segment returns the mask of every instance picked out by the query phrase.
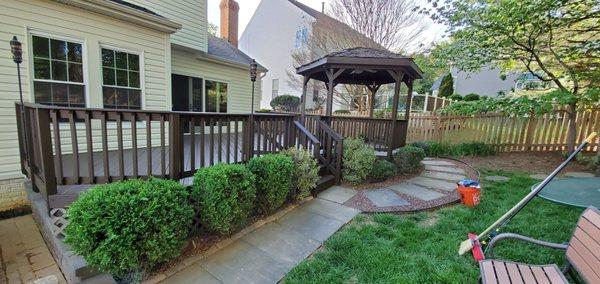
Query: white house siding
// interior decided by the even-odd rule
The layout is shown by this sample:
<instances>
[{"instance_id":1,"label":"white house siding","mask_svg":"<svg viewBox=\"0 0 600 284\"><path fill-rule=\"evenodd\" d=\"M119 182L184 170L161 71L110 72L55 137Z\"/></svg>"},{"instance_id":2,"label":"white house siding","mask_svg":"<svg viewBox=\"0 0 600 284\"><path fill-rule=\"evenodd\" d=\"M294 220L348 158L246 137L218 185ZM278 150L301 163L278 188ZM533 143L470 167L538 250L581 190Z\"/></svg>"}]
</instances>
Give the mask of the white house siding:
<instances>
[{"instance_id":1,"label":"white house siding","mask_svg":"<svg viewBox=\"0 0 600 284\"><path fill-rule=\"evenodd\" d=\"M173 49L171 53L172 57L172 73L181 75L197 77L207 80L220 81L228 84L228 113L248 113L251 109L251 97L252 85L249 76L249 72L247 67L243 67L231 66L198 58L198 56L192 53L183 50ZM261 85L258 81L255 88L256 95L255 98L255 110L258 110L261 91Z\"/></svg>"},{"instance_id":2,"label":"white house siding","mask_svg":"<svg viewBox=\"0 0 600 284\"><path fill-rule=\"evenodd\" d=\"M272 83L273 79L279 79L279 95L288 94L297 96L301 96L301 89L289 86L288 82L289 78L286 71L295 74L294 63L291 54L295 51L296 31L302 27L306 27L310 29L315 19L301 10L297 7L286 0L262 0L256 11L242 35L239 42L239 48L251 57L254 58L269 70L269 71L262 81L263 86L262 95L261 106L268 108L272 97ZM308 98L311 98L312 91L308 93ZM310 103L310 99L306 101Z\"/></svg>"},{"instance_id":3,"label":"white house siding","mask_svg":"<svg viewBox=\"0 0 600 284\"><path fill-rule=\"evenodd\" d=\"M171 36L172 43L206 52L207 50L207 0L202 0L126 0L129 2L145 7L154 12L173 21L182 25L182 28Z\"/></svg>"},{"instance_id":4,"label":"white house siding","mask_svg":"<svg viewBox=\"0 0 600 284\"><path fill-rule=\"evenodd\" d=\"M87 106L93 108L102 108L102 83L100 53L100 45L108 45L123 49L141 53L143 100L143 108L149 110L170 110L170 35L106 16L51 1L31 0L1 0L0 5L0 160L0 180L9 180L22 177L20 172L14 102L19 100L16 68L11 57L8 42L15 34L23 44L23 63L21 67L24 96L25 101L32 101L32 90L31 77L33 67L30 59L29 40L31 32L46 34L61 37L73 38L84 42L84 69L87 85L86 92L88 96ZM4 201L4 190L8 187L0 186L0 203ZM96 141L101 141L97 128L94 132ZM4 206L0 204L0 212Z\"/></svg>"},{"instance_id":5,"label":"white house siding","mask_svg":"<svg viewBox=\"0 0 600 284\"><path fill-rule=\"evenodd\" d=\"M475 73L461 71L455 68L452 69L451 73L454 80L454 93L462 95L466 95L471 93L475 93L481 96L496 97L500 91L507 94L515 87L515 83L518 76L516 73L509 73L503 81L501 78L501 70L498 68L483 67L479 72Z\"/></svg>"}]
</instances>

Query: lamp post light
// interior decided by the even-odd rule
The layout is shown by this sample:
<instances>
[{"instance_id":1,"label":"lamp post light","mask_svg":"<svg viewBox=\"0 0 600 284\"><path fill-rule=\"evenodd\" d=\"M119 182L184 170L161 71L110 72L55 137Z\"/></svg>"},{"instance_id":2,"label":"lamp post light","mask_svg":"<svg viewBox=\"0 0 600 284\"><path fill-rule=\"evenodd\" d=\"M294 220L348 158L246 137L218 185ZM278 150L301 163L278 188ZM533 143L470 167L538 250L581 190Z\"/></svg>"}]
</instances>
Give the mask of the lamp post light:
<instances>
[{"instance_id":1,"label":"lamp post light","mask_svg":"<svg viewBox=\"0 0 600 284\"><path fill-rule=\"evenodd\" d=\"M17 70L19 91L20 100L21 124L22 129L21 130L23 137L23 145L28 145L26 144L27 138L26 131L24 126L25 122L25 118L24 103L23 98L21 77L20 70L20 65L23 61L22 54L22 44L18 40L16 36L14 36L10 42L10 46L13 59L17 66ZM27 148L23 147L24 154L28 158L27 152Z\"/></svg>"},{"instance_id":2,"label":"lamp post light","mask_svg":"<svg viewBox=\"0 0 600 284\"><path fill-rule=\"evenodd\" d=\"M257 79L257 70L258 66L257 62L253 59L250 65L250 78L252 82L252 95L251 114L254 114L254 106L255 88L255 83Z\"/></svg>"}]
</instances>

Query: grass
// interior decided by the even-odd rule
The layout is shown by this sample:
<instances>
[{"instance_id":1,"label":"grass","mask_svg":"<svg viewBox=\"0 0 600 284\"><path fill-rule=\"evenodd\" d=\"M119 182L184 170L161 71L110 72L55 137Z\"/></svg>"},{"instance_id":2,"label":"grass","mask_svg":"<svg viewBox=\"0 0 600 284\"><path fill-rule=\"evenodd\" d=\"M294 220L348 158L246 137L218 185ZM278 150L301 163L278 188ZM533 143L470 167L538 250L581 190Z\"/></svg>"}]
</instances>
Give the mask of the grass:
<instances>
[{"instance_id":1,"label":"grass","mask_svg":"<svg viewBox=\"0 0 600 284\"><path fill-rule=\"evenodd\" d=\"M491 175L501 174L511 178L509 182L503 183L485 182L481 204L473 209L458 205L434 211L405 215L382 214L370 215L359 215L352 222L326 242L323 249L299 265L286 276L285 283L475 283L479 275L478 266L471 255L457 256L458 244L465 239L467 232L480 232L520 200L536 182L523 173L485 172ZM556 204L537 197L501 231L512 232L554 242L566 242L569 238L582 209ZM495 250L496 258L530 263L545 264L551 263L564 264L564 252L543 248L514 241L505 241L500 243Z\"/></svg>"}]
</instances>

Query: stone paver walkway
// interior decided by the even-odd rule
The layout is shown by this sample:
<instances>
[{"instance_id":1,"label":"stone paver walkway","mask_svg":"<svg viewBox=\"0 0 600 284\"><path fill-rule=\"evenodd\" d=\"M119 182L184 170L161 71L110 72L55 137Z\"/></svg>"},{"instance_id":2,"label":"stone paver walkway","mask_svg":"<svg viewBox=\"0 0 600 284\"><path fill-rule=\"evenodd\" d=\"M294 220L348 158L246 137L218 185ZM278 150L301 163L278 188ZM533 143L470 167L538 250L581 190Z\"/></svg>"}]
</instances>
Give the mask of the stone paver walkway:
<instances>
[{"instance_id":1,"label":"stone paver walkway","mask_svg":"<svg viewBox=\"0 0 600 284\"><path fill-rule=\"evenodd\" d=\"M378 212L413 211L427 209L454 202L460 199L456 191L456 182L467 177L467 173L456 161L437 159L425 159L422 163L426 169L420 175L399 183L376 189L366 190L362 190L357 193L351 198L346 200L342 199L343 204L359 209L366 212ZM338 192L347 192L349 189L337 189Z\"/></svg>"},{"instance_id":2,"label":"stone paver walkway","mask_svg":"<svg viewBox=\"0 0 600 284\"><path fill-rule=\"evenodd\" d=\"M48 249L33 219L32 214L9 219L0 220L0 250L1 256L0 283L66 283L64 278Z\"/></svg>"},{"instance_id":3,"label":"stone paver walkway","mask_svg":"<svg viewBox=\"0 0 600 284\"><path fill-rule=\"evenodd\" d=\"M359 210L341 205L357 192L340 187L333 187L323 193L318 197L302 205L278 219L259 228L211 255L194 263L163 281L163 283L278 283L290 270L315 251L333 234L360 212Z\"/></svg>"}]
</instances>

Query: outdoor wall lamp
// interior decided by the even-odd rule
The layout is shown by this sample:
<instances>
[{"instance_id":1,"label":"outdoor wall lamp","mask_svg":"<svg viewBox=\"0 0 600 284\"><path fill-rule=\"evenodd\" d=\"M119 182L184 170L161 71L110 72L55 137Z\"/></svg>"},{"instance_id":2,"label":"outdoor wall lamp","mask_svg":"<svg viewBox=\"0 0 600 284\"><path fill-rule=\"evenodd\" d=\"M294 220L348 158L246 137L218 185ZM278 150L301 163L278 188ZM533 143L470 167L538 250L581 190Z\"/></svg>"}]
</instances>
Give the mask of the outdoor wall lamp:
<instances>
[{"instance_id":1,"label":"outdoor wall lamp","mask_svg":"<svg viewBox=\"0 0 600 284\"><path fill-rule=\"evenodd\" d=\"M17 64L17 73L19 90L20 102L21 122L22 128L25 123L25 115L22 88L20 69L20 65L22 62L22 44L18 40L15 35L10 42L11 52L13 57L13 61ZM23 136L23 141L27 141L27 137L26 130L23 128L21 132ZM26 147L22 148L26 157L29 158Z\"/></svg>"},{"instance_id":2,"label":"outdoor wall lamp","mask_svg":"<svg viewBox=\"0 0 600 284\"><path fill-rule=\"evenodd\" d=\"M22 46L21 42L19 42L16 36L13 36L13 38L10 42L11 52L13 56L13 61L17 64L23 63L22 62Z\"/></svg>"},{"instance_id":3,"label":"outdoor wall lamp","mask_svg":"<svg viewBox=\"0 0 600 284\"><path fill-rule=\"evenodd\" d=\"M252 82L252 92L251 97L252 95L251 106L251 114L255 113L254 112L254 107L255 87L255 83L257 79L257 70L258 66L257 62L253 59L250 65L250 78Z\"/></svg>"}]
</instances>

